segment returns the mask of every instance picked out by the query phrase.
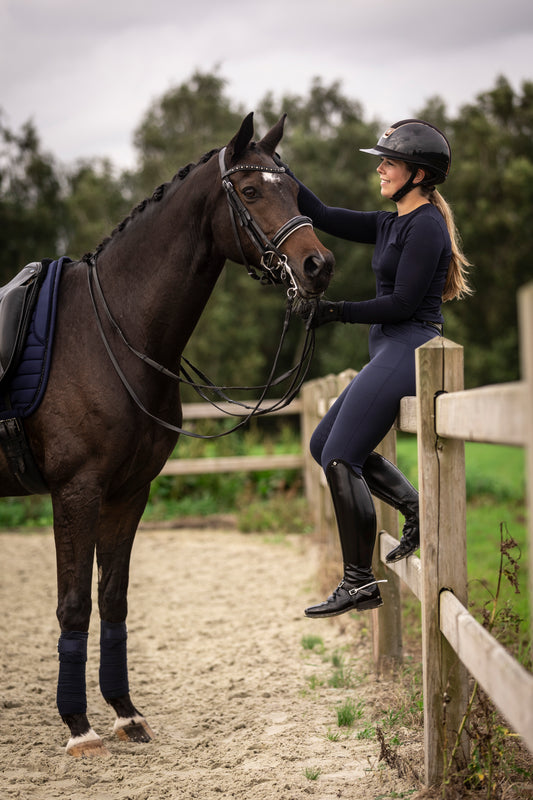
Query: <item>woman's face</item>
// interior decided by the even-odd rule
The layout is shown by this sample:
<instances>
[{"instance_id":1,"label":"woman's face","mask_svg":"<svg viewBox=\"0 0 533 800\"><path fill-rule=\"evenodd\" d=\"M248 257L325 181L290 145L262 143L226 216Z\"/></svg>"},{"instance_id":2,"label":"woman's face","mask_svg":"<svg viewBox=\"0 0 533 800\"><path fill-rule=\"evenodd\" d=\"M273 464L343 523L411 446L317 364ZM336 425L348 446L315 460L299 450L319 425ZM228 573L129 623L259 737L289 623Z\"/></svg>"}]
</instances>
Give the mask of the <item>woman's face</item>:
<instances>
[{"instance_id":1,"label":"woman's face","mask_svg":"<svg viewBox=\"0 0 533 800\"><path fill-rule=\"evenodd\" d=\"M395 159L391 159L384 157L377 168L380 179L381 195L385 198L390 199L398 190L402 188L409 178L412 173L405 162Z\"/></svg>"}]
</instances>

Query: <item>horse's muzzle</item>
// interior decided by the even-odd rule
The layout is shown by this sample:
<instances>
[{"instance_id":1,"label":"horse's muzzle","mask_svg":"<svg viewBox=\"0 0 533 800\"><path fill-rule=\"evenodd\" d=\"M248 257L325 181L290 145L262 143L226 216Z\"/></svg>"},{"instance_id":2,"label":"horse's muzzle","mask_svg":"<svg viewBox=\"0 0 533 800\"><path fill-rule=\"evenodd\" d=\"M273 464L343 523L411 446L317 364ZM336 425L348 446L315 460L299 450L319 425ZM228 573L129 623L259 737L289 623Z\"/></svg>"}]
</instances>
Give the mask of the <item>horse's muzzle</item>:
<instances>
[{"instance_id":1,"label":"horse's muzzle","mask_svg":"<svg viewBox=\"0 0 533 800\"><path fill-rule=\"evenodd\" d=\"M321 252L318 251L306 257L303 263L303 273L302 277L298 282L298 294L303 300L319 297L326 289L332 277L335 261L333 254L329 251Z\"/></svg>"}]
</instances>

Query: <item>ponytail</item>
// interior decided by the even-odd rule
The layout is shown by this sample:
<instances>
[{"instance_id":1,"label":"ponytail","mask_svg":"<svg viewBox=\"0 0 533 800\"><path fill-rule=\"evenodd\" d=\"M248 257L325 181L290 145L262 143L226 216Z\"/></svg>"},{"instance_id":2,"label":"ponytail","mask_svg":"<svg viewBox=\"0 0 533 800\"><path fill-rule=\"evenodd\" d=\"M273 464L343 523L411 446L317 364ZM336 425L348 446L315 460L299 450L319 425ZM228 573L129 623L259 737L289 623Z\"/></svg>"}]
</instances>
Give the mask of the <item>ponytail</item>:
<instances>
[{"instance_id":1,"label":"ponytail","mask_svg":"<svg viewBox=\"0 0 533 800\"><path fill-rule=\"evenodd\" d=\"M448 271L442 298L444 302L455 299L461 299L466 296L473 294L474 290L470 285L467 278L468 268L472 266L462 251L459 233L455 224L452 210L438 190L434 189L428 193L428 199L441 213L445 221L451 239L452 255Z\"/></svg>"}]
</instances>

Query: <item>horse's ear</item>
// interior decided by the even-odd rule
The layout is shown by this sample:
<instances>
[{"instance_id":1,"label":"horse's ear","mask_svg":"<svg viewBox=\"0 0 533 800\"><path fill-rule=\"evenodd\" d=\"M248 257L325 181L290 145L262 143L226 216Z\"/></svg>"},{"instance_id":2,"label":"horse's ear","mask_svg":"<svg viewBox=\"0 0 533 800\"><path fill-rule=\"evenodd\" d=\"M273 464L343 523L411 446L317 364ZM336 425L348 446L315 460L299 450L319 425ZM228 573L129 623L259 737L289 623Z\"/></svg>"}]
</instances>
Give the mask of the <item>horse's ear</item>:
<instances>
[{"instance_id":1,"label":"horse's ear","mask_svg":"<svg viewBox=\"0 0 533 800\"><path fill-rule=\"evenodd\" d=\"M250 142L254 134L253 117L253 112L250 112L243 121L239 130L228 145L228 153L232 161L237 161Z\"/></svg>"},{"instance_id":2,"label":"horse's ear","mask_svg":"<svg viewBox=\"0 0 533 800\"><path fill-rule=\"evenodd\" d=\"M287 114L283 114L280 119L263 138L259 143L266 152L272 155L274 154L279 143L283 135L285 121Z\"/></svg>"}]
</instances>

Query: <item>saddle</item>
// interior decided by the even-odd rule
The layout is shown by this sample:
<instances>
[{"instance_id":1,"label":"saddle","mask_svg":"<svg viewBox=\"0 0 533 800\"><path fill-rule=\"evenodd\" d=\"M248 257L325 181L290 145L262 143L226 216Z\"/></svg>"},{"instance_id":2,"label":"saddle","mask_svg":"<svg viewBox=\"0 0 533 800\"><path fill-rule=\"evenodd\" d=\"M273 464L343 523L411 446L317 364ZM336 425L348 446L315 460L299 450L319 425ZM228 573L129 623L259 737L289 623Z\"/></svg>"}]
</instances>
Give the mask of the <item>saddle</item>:
<instances>
[{"instance_id":1,"label":"saddle","mask_svg":"<svg viewBox=\"0 0 533 800\"><path fill-rule=\"evenodd\" d=\"M9 375L17 366L21 357L32 315L42 283L46 274L46 265L42 262L32 262L24 267L8 284L0 288L0 384L8 379Z\"/></svg>"},{"instance_id":2,"label":"saddle","mask_svg":"<svg viewBox=\"0 0 533 800\"><path fill-rule=\"evenodd\" d=\"M45 392L50 369L58 290L62 266L71 259L64 257L58 261L48 259L28 264L6 285L0 288L0 447L4 452L13 476L17 479L25 493L40 494L49 492L39 471L25 432L24 419L29 416L37 409Z\"/></svg>"}]
</instances>

